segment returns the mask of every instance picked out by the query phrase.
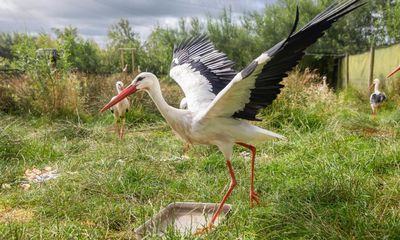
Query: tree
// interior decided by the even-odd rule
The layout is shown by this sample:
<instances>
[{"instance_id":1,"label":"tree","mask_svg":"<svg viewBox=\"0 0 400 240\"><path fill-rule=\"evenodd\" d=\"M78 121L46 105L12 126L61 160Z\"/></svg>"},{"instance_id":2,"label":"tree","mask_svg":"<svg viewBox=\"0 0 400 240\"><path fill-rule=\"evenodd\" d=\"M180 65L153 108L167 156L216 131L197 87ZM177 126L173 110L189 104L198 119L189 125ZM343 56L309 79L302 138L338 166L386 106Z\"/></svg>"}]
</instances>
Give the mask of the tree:
<instances>
[{"instance_id":1,"label":"tree","mask_svg":"<svg viewBox=\"0 0 400 240\"><path fill-rule=\"evenodd\" d=\"M112 66L120 66L120 55L119 48L135 48L135 65L142 65L143 49L141 48L141 44L139 35L135 32L133 30L131 26L129 20L121 18L117 23L111 26L108 32L108 37L109 41L108 46L108 51L110 55L109 61ZM131 62L130 59L130 55L124 55L124 62L128 63L128 66ZM122 70L116 67L114 70L120 71ZM133 69L130 65L128 69Z\"/></svg>"},{"instance_id":2,"label":"tree","mask_svg":"<svg viewBox=\"0 0 400 240\"><path fill-rule=\"evenodd\" d=\"M400 42L400 30L399 32L400 26L400 0L393 0L391 1L387 1L383 12L386 13L386 21L385 21L388 34L388 35L390 42L396 43Z\"/></svg>"},{"instance_id":3,"label":"tree","mask_svg":"<svg viewBox=\"0 0 400 240\"><path fill-rule=\"evenodd\" d=\"M14 38L12 34L6 33L0 33L0 57L10 59L12 59L12 52L11 48L14 42Z\"/></svg>"},{"instance_id":4,"label":"tree","mask_svg":"<svg viewBox=\"0 0 400 240\"><path fill-rule=\"evenodd\" d=\"M144 45L146 55L143 68L147 71L151 71L157 75L168 75L173 51L174 45L177 41L176 33L172 30L168 29L164 29L158 26L154 28Z\"/></svg>"},{"instance_id":5,"label":"tree","mask_svg":"<svg viewBox=\"0 0 400 240\"><path fill-rule=\"evenodd\" d=\"M103 69L101 65L100 52L101 51L98 46L94 41L86 40L79 36L77 28L71 27L67 27L63 29L53 29L57 37L58 45L59 50L62 50L62 59L64 64L66 68L73 68L78 70L82 72L93 73L98 73L99 69Z\"/></svg>"},{"instance_id":6,"label":"tree","mask_svg":"<svg viewBox=\"0 0 400 240\"><path fill-rule=\"evenodd\" d=\"M140 39L138 34L134 32L128 20L123 18L121 18L117 23L112 25L108 31L109 45L110 48L129 47L138 47L140 44Z\"/></svg>"},{"instance_id":7,"label":"tree","mask_svg":"<svg viewBox=\"0 0 400 240\"><path fill-rule=\"evenodd\" d=\"M255 55L257 47L257 44L255 44L254 37L248 28L244 27L237 23L233 20L232 15L231 9L224 9L220 16L216 20L208 16L207 25L207 30L210 38L219 50L220 50L228 55L228 57L236 63L235 68L240 69L247 65L252 59Z\"/></svg>"}]
</instances>

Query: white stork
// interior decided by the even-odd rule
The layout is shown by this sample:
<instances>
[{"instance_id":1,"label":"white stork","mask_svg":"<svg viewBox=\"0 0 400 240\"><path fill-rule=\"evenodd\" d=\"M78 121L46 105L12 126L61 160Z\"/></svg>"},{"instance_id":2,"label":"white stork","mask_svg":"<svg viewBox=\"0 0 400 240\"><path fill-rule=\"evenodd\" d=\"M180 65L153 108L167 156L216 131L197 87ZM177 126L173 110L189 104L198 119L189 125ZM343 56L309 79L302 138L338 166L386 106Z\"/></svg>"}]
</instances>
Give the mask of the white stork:
<instances>
[{"instance_id":1,"label":"white stork","mask_svg":"<svg viewBox=\"0 0 400 240\"><path fill-rule=\"evenodd\" d=\"M125 64L124 69L123 67L122 72L125 72L123 73L127 72L128 66L128 64Z\"/></svg>"},{"instance_id":2,"label":"white stork","mask_svg":"<svg viewBox=\"0 0 400 240\"><path fill-rule=\"evenodd\" d=\"M327 77L325 76L323 76L322 81L322 86L323 88L327 88L328 87L327 82Z\"/></svg>"},{"instance_id":3,"label":"white stork","mask_svg":"<svg viewBox=\"0 0 400 240\"><path fill-rule=\"evenodd\" d=\"M124 98L116 104L115 105L111 107L111 111L114 115L115 121L115 129L120 139L122 139L124 134L125 116L125 115L129 110L130 106L129 102L127 98ZM122 82L117 80L116 85L116 89L118 94L119 94L124 90L124 86ZM112 102L118 96L114 96L111 100Z\"/></svg>"},{"instance_id":4,"label":"white stork","mask_svg":"<svg viewBox=\"0 0 400 240\"><path fill-rule=\"evenodd\" d=\"M376 115L379 107L387 98L385 94L384 93L379 91L379 87L380 81L379 79L375 79L370 87L370 91L374 86L374 91L371 95L370 98L370 102L372 110L372 115Z\"/></svg>"},{"instance_id":5,"label":"white stork","mask_svg":"<svg viewBox=\"0 0 400 240\"><path fill-rule=\"evenodd\" d=\"M250 186L250 206L255 202L259 203L259 198L254 188L254 166L256 149L253 145L273 138L286 139L280 135L253 125L243 119L257 121L256 115L258 111L271 104L278 95L282 87L281 81L293 67L295 67L303 56L306 48L316 42L333 23L343 16L364 4L361 0L349 0L333 4L313 19L300 30L295 32L299 17L298 8L296 12L295 23L287 38L283 40L267 51L262 54L240 72L236 72L232 67L234 63L228 59L226 55L216 50L211 42L204 36L195 37L183 42L174 49L170 75L181 87L186 97L188 109L177 109L168 105L162 95L160 85L156 76L152 73L144 72L138 75L127 88L114 99L104 106L102 112L136 91L144 91L148 93L165 119L179 138L190 144L205 144L216 145L224 155L231 179L229 188L207 227L198 231L202 233L212 228L225 202L230 195L237 183L230 159L231 159L234 145L238 144L250 150L252 154Z\"/></svg>"}]
</instances>

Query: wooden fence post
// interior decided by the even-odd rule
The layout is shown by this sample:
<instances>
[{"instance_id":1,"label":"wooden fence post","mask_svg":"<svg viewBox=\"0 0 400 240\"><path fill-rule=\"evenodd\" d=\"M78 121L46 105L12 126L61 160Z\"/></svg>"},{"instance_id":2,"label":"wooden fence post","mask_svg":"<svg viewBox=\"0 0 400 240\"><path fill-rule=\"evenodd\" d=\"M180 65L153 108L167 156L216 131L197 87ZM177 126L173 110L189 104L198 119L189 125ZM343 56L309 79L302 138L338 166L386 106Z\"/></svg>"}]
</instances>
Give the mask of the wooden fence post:
<instances>
[{"instance_id":1,"label":"wooden fence post","mask_svg":"<svg viewBox=\"0 0 400 240\"><path fill-rule=\"evenodd\" d=\"M123 57L124 53L123 55L123 51L124 50L120 49L121 64L121 72L123 68L124 70L124 55Z\"/></svg>"},{"instance_id":2,"label":"wooden fence post","mask_svg":"<svg viewBox=\"0 0 400 240\"><path fill-rule=\"evenodd\" d=\"M373 78L374 74L374 63L375 53L375 49L374 45L372 45L370 51L370 59L369 74L368 87L372 85Z\"/></svg>"},{"instance_id":3,"label":"wooden fence post","mask_svg":"<svg viewBox=\"0 0 400 240\"><path fill-rule=\"evenodd\" d=\"M119 48L121 56L121 69L124 69L125 68L124 61L124 52L126 51L131 52L131 58L132 70L132 74L134 74L134 68L135 70L134 63L134 55L135 49L133 48Z\"/></svg>"},{"instance_id":4,"label":"wooden fence post","mask_svg":"<svg viewBox=\"0 0 400 240\"><path fill-rule=\"evenodd\" d=\"M134 63L134 50L132 47L131 51L131 55L132 69L132 74L134 74L134 68L135 70Z\"/></svg>"},{"instance_id":5,"label":"wooden fence post","mask_svg":"<svg viewBox=\"0 0 400 240\"><path fill-rule=\"evenodd\" d=\"M349 86L349 55L350 54L346 53L346 88L350 87Z\"/></svg>"}]
</instances>

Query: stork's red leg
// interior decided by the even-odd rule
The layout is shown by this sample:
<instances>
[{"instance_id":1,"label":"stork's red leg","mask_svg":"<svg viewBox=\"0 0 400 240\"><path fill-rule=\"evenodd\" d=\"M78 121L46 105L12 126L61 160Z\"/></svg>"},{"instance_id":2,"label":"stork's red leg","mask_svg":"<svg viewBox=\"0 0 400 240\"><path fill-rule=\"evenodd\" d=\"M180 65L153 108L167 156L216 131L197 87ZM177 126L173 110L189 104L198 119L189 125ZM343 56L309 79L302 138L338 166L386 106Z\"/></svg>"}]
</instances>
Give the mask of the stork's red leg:
<instances>
[{"instance_id":1,"label":"stork's red leg","mask_svg":"<svg viewBox=\"0 0 400 240\"><path fill-rule=\"evenodd\" d=\"M115 130L118 136L120 136L120 133L118 120L116 120L115 123Z\"/></svg>"},{"instance_id":2,"label":"stork's red leg","mask_svg":"<svg viewBox=\"0 0 400 240\"><path fill-rule=\"evenodd\" d=\"M254 146L239 142L236 143L250 150L252 154L251 166L251 170L250 187L250 207L253 207L253 201L255 201L258 205L260 201L259 200L258 194L255 192L254 187L255 168L255 161L256 149Z\"/></svg>"},{"instance_id":3,"label":"stork's red leg","mask_svg":"<svg viewBox=\"0 0 400 240\"><path fill-rule=\"evenodd\" d=\"M125 122L125 118L122 118L121 121L121 126L119 136L122 141L124 133Z\"/></svg>"},{"instance_id":4,"label":"stork's red leg","mask_svg":"<svg viewBox=\"0 0 400 240\"><path fill-rule=\"evenodd\" d=\"M217 210L214 214L207 228L199 229L197 230L196 235L202 234L208 231L209 230L211 230L222 209L224 205L224 204L230 195L234 188L237 184L235 176L230 160L228 160L226 161L231 178L231 180L228 191L225 194L222 200L219 205L218 209Z\"/></svg>"},{"instance_id":5,"label":"stork's red leg","mask_svg":"<svg viewBox=\"0 0 400 240\"><path fill-rule=\"evenodd\" d=\"M228 167L231 178L231 180L230 185L228 190L225 194L217 210L213 216L210 224L213 225L215 221L219 215L221 210L222 210L223 206L227 199L230 195L234 188L237 184L235 176L230 160L227 160L226 162Z\"/></svg>"}]
</instances>

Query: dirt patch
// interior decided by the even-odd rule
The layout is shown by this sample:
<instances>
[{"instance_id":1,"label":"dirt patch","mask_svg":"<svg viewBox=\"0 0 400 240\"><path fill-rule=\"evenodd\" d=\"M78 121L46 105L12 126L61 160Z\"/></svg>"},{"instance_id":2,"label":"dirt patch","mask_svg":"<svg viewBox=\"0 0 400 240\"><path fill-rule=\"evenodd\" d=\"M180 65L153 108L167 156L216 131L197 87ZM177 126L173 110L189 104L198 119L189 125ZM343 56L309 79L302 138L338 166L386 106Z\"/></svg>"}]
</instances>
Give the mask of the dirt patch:
<instances>
[{"instance_id":1,"label":"dirt patch","mask_svg":"<svg viewBox=\"0 0 400 240\"><path fill-rule=\"evenodd\" d=\"M378 137L384 137L382 138L389 137L395 137L395 132L391 131L381 130L383 129L369 128L364 128L361 130L363 134L367 136Z\"/></svg>"},{"instance_id":2,"label":"dirt patch","mask_svg":"<svg viewBox=\"0 0 400 240\"><path fill-rule=\"evenodd\" d=\"M368 127L364 127L360 128L350 127L348 129L358 134L368 137L374 137L387 138L391 138L396 137L396 132L392 130L391 131L377 128Z\"/></svg>"},{"instance_id":3,"label":"dirt patch","mask_svg":"<svg viewBox=\"0 0 400 240\"><path fill-rule=\"evenodd\" d=\"M0 223L12 222L25 223L31 221L34 215L32 211L24 209L12 208L1 208L0 206Z\"/></svg>"}]
</instances>

